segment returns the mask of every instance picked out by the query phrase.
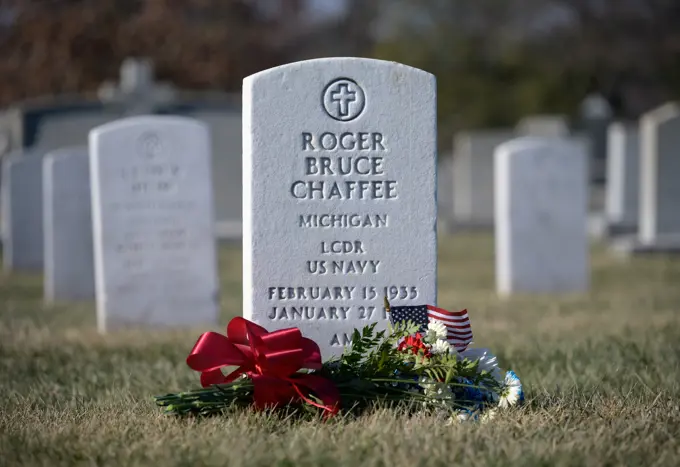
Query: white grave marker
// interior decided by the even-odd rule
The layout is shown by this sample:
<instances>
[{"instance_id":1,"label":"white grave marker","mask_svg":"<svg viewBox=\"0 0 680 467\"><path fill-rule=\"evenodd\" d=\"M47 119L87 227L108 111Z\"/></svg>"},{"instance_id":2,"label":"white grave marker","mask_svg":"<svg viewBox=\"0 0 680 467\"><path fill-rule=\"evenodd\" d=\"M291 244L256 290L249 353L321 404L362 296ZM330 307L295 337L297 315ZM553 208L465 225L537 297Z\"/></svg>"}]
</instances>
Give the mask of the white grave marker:
<instances>
[{"instance_id":1,"label":"white grave marker","mask_svg":"<svg viewBox=\"0 0 680 467\"><path fill-rule=\"evenodd\" d=\"M639 211L639 227L637 236L621 239L613 245L614 251L625 256L633 254L680 254L680 186L677 182L680 177L680 158L677 153L680 149L680 103L670 102L644 115L640 121L640 148Z\"/></svg>"},{"instance_id":2,"label":"white grave marker","mask_svg":"<svg viewBox=\"0 0 680 467\"><path fill-rule=\"evenodd\" d=\"M498 147L495 154L496 238L496 269L497 289L500 295L509 295L513 293L566 293L587 291L589 282L588 243L586 227L587 205L587 158L582 146L562 140L525 137L504 144Z\"/></svg>"},{"instance_id":3,"label":"white grave marker","mask_svg":"<svg viewBox=\"0 0 680 467\"><path fill-rule=\"evenodd\" d=\"M204 124L189 118L152 116L127 118L96 128L90 133L90 162L98 324L101 331L132 325L170 326L215 324L219 305L213 214L213 200L210 167L210 148L208 132Z\"/></svg>"},{"instance_id":4,"label":"white grave marker","mask_svg":"<svg viewBox=\"0 0 680 467\"><path fill-rule=\"evenodd\" d=\"M383 328L387 318L382 304L385 293L393 305L436 304L436 104L435 77L427 72L392 62L357 58L332 58L299 62L263 71L244 79L243 175L244 183L244 316L271 330L297 326L320 345L324 357L340 353L349 342L352 330L378 321Z\"/></svg>"},{"instance_id":5,"label":"white grave marker","mask_svg":"<svg viewBox=\"0 0 680 467\"><path fill-rule=\"evenodd\" d=\"M74 147L54 151L46 155L43 164L43 209L45 273L44 284L46 301L89 300L95 297L90 190L90 181L88 152L86 147Z\"/></svg>"},{"instance_id":6,"label":"white grave marker","mask_svg":"<svg viewBox=\"0 0 680 467\"><path fill-rule=\"evenodd\" d=\"M638 126L618 122L610 125L608 131L607 181L606 190L606 219L609 228L612 232L619 231L634 230L638 225L639 173L640 144Z\"/></svg>"},{"instance_id":7,"label":"white grave marker","mask_svg":"<svg viewBox=\"0 0 680 467\"><path fill-rule=\"evenodd\" d=\"M641 243L651 245L666 237L674 237L676 244L680 241L680 185L678 181L680 177L680 104L673 102L645 114L640 120L642 157L640 163L641 176L640 189L640 198L639 239Z\"/></svg>"},{"instance_id":8,"label":"white grave marker","mask_svg":"<svg viewBox=\"0 0 680 467\"><path fill-rule=\"evenodd\" d=\"M44 261L43 250L42 187L42 168L43 158L41 152L29 151L15 157L8 157L3 159L2 176L2 192L3 252L4 269L7 271L42 272Z\"/></svg>"}]
</instances>

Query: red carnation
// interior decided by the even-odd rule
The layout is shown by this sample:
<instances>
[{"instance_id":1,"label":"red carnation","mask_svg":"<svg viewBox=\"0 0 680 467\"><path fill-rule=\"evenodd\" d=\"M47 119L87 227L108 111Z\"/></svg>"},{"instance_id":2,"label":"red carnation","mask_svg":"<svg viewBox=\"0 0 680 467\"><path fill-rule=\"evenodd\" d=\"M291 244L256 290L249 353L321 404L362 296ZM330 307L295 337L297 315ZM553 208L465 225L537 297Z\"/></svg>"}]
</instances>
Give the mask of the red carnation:
<instances>
[{"instance_id":1,"label":"red carnation","mask_svg":"<svg viewBox=\"0 0 680 467\"><path fill-rule=\"evenodd\" d=\"M423 342L421 334L418 333L413 336L408 336L398 345L398 350L404 352L410 352L417 355L422 348L423 351L423 355L428 358L432 355L429 350Z\"/></svg>"}]
</instances>

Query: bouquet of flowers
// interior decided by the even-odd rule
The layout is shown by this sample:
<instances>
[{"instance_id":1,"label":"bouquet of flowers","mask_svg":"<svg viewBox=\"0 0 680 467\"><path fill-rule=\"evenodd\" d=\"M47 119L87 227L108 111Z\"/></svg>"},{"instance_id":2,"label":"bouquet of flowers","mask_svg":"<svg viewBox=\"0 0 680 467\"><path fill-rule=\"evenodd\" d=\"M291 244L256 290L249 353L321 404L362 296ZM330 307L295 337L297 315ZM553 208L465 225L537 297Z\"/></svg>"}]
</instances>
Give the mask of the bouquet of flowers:
<instances>
[{"instance_id":1,"label":"bouquet of flowers","mask_svg":"<svg viewBox=\"0 0 680 467\"><path fill-rule=\"evenodd\" d=\"M231 406L252 407L258 409L294 406L324 412L327 417L342 411L356 411L378 402L403 405L420 410L430 410L450 416L452 420L485 420L493 416L496 411L522 402L524 398L521 382L514 372L503 373L498 366L496 357L486 349L468 349L472 336L467 311L451 312L428 305L390 308L389 302L384 301L392 322L387 331L376 331L375 323L353 332L352 343L341 356L322 362L318 345L311 340L303 337L299 329L293 328L270 332L256 324L239 317L232 319L227 327L227 336L212 332L201 335L187 359L188 366L201 372L201 389L155 397L155 402L167 412L180 415L219 413ZM230 366L237 368L225 375L221 369Z\"/></svg>"}]
</instances>

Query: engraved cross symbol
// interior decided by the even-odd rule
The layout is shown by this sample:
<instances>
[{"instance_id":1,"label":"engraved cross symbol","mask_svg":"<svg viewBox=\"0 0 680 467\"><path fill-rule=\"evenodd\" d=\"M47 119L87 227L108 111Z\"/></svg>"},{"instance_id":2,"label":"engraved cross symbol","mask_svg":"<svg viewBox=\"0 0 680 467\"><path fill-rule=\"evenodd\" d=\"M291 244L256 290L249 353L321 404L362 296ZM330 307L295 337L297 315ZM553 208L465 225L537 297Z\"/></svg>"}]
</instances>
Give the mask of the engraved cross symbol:
<instances>
[{"instance_id":1,"label":"engraved cross symbol","mask_svg":"<svg viewBox=\"0 0 680 467\"><path fill-rule=\"evenodd\" d=\"M336 120L346 122L353 120L363 113L366 103L366 97L363 89L353 80L349 78L338 78L328 84L324 89L322 93L322 105L327 115Z\"/></svg>"},{"instance_id":2,"label":"engraved cross symbol","mask_svg":"<svg viewBox=\"0 0 680 467\"><path fill-rule=\"evenodd\" d=\"M345 117L349 115L349 105L357 100L356 96L356 92L349 90L349 83L340 83L338 86L338 90L331 93L331 97L332 101L338 105L338 112L341 117Z\"/></svg>"}]
</instances>

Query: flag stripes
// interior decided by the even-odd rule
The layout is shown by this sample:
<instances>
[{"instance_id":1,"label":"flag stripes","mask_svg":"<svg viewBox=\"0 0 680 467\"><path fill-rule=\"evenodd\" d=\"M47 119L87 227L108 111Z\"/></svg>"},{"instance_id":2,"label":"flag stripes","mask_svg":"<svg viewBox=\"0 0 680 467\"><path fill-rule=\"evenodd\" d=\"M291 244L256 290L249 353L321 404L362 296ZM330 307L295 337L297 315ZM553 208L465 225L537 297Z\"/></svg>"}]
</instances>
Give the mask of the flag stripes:
<instances>
[{"instance_id":1,"label":"flag stripes","mask_svg":"<svg viewBox=\"0 0 680 467\"><path fill-rule=\"evenodd\" d=\"M421 332L425 330L428 324L430 319L439 321L447 328L447 341L452 345L460 352L464 351L473 340L473 336L467 309L456 312L452 312L429 305L420 305L418 306L386 307L390 313L390 320L394 323L408 320L421 325Z\"/></svg>"}]
</instances>

